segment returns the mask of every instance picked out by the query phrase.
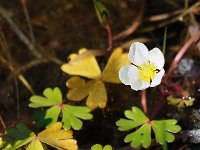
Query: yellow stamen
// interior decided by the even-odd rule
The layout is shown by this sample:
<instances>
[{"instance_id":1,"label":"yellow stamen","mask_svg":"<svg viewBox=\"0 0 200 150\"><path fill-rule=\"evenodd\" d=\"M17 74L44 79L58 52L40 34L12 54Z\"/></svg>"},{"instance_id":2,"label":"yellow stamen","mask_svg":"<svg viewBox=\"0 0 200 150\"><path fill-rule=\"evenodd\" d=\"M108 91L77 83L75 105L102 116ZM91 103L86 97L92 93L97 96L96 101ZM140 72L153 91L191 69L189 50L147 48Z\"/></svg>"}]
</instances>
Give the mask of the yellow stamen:
<instances>
[{"instance_id":1,"label":"yellow stamen","mask_svg":"<svg viewBox=\"0 0 200 150\"><path fill-rule=\"evenodd\" d=\"M148 63L140 65L139 67L138 65L138 71L140 75L139 78L140 80L150 83L150 82L155 76L158 71L156 70L156 66L154 64L150 64L150 62L148 62Z\"/></svg>"}]
</instances>

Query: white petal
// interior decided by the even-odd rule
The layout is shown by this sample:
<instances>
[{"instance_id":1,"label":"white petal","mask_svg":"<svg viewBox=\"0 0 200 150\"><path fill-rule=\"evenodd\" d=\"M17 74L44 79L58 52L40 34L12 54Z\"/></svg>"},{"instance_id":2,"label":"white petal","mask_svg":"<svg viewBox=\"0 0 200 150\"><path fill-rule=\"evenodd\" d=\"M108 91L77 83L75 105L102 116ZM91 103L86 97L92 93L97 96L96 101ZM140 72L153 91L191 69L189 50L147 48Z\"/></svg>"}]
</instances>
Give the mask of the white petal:
<instances>
[{"instance_id":1,"label":"white petal","mask_svg":"<svg viewBox=\"0 0 200 150\"><path fill-rule=\"evenodd\" d=\"M141 86L141 85L139 81L140 81L139 78L139 72L137 70L138 68L136 66L132 65L133 66L129 69L128 74L129 80L129 84L130 84L132 89L137 91L139 86L140 88Z\"/></svg>"},{"instance_id":2,"label":"white petal","mask_svg":"<svg viewBox=\"0 0 200 150\"><path fill-rule=\"evenodd\" d=\"M138 68L135 66L134 65L130 65L131 67L129 69L128 73L128 77L130 81L128 82L131 82L131 80L139 80L139 75Z\"/></svg>"},{"instance_id":3,"label":"white petal","mask_svg":"<svg viewBox=\"0 0 200 150\"><path fill-rule=\"evenodd\" d=\"M150 83L142 81L141 91L142 90L143 90L149 87L150 85Z\"/></svg>"},{"instance_id":4,"label":"white petal","mask_svg":"<svg viewBox=\"0 0 200 150\"><path fill-rule=\"evenodd\" d=\"M132 80L131 84L131 88L136 91L140 90L142 85L142 81L138 80Z\"/></svg>"},{"instance_id":5,"label":"white petal","mask_svg":"<svg viewBox=\"0 0 200 150\"><path fill-rule=\"evenodd\" d=\"M163 69L158 73L157 73L151 83L150 87L154 87L160 84L161 82L161 80L165 72L165 70Z\"/></svg>"},{"instance_id":6,"label":"white petal","mask_svg":"<svg viewBox=\"0 0 200 150\"><path fill-rule=\"evenodd\" d=\"M148 56L149 54L149 61L155 65L157 67L155 68L161 70L163 67L165 62L163 54L160 49L156 48L152 48L154 49L150 50Z\"/></svg>"},{"instance_id":7,"label":"white petal","mask_svg":"<svg viewBox=\"0 0 200 150\"><path fill-rule=\"evenodd\" d=\"M147 48L143 43L135 42L133 43L132 43L130 48L129 50L128 57L130 61L134 64L138 66L142 64L146 64L148 61L148 52L149 52Z\"/></svg>"},{"instance_id":8,"label":"white petal","mask_svg":"<svg viewBox=\"0 0 200 150\"><path fill-rule=\"evenodd\" d=\"M139 81L139 75L138 68L133 65L131 65L131 67L129 69L128 74L129 80L129 84L130 84L132 89L136 91L138 90L142 90L147 88L151 85L149 83L141 81L140 79Z\"/></svg>"},{"instance_id":9,"label":"white petal","mask_svg":"<svg viewBox=\"0 0 200 150\"><path fill-rule=\"evenodd\" d=\"M141 90L143 90L149 87L151 85L147 82L144 82L140 80L132 80L131 82L130 80L131 88L136 91Z\"/></svg>"},{"instance_id":10,"label":"white petal","mask_svg":"<svg viewBox=\"0 0 200 150\"><path fill-rule=\"evenodd\" d=\"M130 69L132 65L126 65L128 66L121 67L119 71L119 78L123 84L128 85L130 85L129 80L128 74L129 70L129 67Z\"/></svg>"}]
</instances>

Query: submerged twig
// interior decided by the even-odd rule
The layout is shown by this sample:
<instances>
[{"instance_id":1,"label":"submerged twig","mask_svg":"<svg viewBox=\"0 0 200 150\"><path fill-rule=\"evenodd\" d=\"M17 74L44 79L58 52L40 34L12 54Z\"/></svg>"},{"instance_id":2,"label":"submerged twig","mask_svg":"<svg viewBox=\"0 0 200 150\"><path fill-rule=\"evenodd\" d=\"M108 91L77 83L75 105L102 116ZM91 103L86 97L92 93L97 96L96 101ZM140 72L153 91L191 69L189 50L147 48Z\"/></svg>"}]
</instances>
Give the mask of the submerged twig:
<instances>
[{"instance_id":1,"label":"submerged twig","mask_svg":"<svg viewBox=\"0 0 200 150\"><path fill-rule=\"evenodd\" d=\"M123 44L119 46L122 47L124 49L129 49L131 44L135 42L137 42L146 43L150 41L150 38L144 37L137 37L139 38L135 38L123 43L121 43Z\"/></svg>"},{"instance_id":2,"label":"submerged twig","mask_svg":"<svg viewBox=\"0 0 200 150\"><path fill-rule=\"evenodd\" d=\"M14 80L16 93L16 97L17 105L16 104L17 110L17 118L19 121L20 117L20 109L19 96L18 86L18 82L15 76Z\"/></svg>"},{"instance_id":3,"label":"submerged twig","mask_svg":"<svg viewBox=\"0 0 200 150\"><path fill-rule=\"evenodd\" d=\"M0 113L0 123L1 123L4 130L6 130L6 128L7 128L5 123Z\"/></svg>"},{"instance_id":4,"label":"submerged twig","mask_svg":"<svg viewBox=\"0 0 200 150\"><path fill-rule=\"evenodd\" d=\"M12 64L17 64L11 61L13 61L10 55L7 44L5 40L4 34L3 34L0 29L0 46L1 46L0 50L2 50L2 52L0 54L0 60L14 75L18 77L18 78L31 93L33 94L34 92L31 86L22 74L17 74L19 75L14 74L15 66Z\"/></svg>"},{"instance_id":5,"label":"submerged twig","mask_svg":"<svg viewBox=\"0 0 200 150\"><path fill-rule=\"evenodd\" d=\"M198 2L196 3L187 9L185 9L182 13L175 17L169 20L163 22L154 26L149 27L141 29L140 32L148 32L153 30L156 29L164 27L172 23L175 23L176 22L181 18L185 16L195 10L200 4L200 2Z\"/></svg>"},{"instance_id":6,"label":"submerged twig","mask_svg":"<svg viewBox=\"0 0 200 150\"><path fill-rule=\"evenodd\" d=\"M173 12L165 13L151 16L145 19L144 22L155 22L165 20L169 18L173 17L177 15L179 15L184 12L184 11L188 9L188 5L186 9L180 9ZM197 7L196 8L191 10L191 13L194 13L200 9Z\"/></svg>"},{"instance_id":7,"label":"submerged twig","mask_svg":"<svg viewBox=\"0 0 200 150\"><path fill-rule=\"evenodd\" d=\"M17 76L18 78L24 85L31 93L31 94L35 94L34 90L33 89L29 83L26 79L22 74L20 74Z\"/></svg>"},{"instance_id":8,"label":"submerged twig","mask_svg":"<svg viewBox=\"0 0 200 150\"><path fill-rule=\"evenodd\" d=\"M166 49L167 35L167 27L165 27L164 35L163 40L163 48L162 49L163 55L165 55Z\"/></svg>"},{"instance_id":9,"label":"submerged twig","mask_svg":"<svg viewBox=\"0 0 200 150\"><path fill-rule=\"evenodd\" d=\"M163 78L166 80L168 79L178 64L185 53L193 43L197 41L200 37L200 30L199 32L190 38L184 45L180 50L174 59L167 73L166 72L166 76Z\"/></svg>"},{"instance_id":10,"label":"submerged twig","mask_svg":"<svg viewBox=\"0 0 200 150\"><path fill-rule=\"evenodd\" d=\"M18 75L23 72L26 71L31 68L42 63L47 63L48 61L44 59L38 59L34 60L26 64L21 67L15 69L13 73L14 73L14 75ZM12 75L13 76L8 77L8 79L12 78L14 76Z\"/></svg>"},{"instance_id":11,"label":"submerged twig","mask_svg":"<svg viewBox=\"0 0 200 150\"><path fill-rule=\"evenodd\" d=\"M169 18L180 14L181 13L182 13L186 10L184 9L180 9L178 10L177 10L173 12L160 14L151 16L145 19L144 22L152 22L161 21Z\"/></svg>"},{"instance_id":12,"label":"submerged twig","mask_svg":"<svg viewBox=\"0 0 200 150\"><path fill-rule=\"evenodd\" d=\"M184 45L180 50L174 59L168 71L164 77L164 79L162 81L163 84L169 88L171 88L175 91L177 92L175 93L179 93L183 90L182 89L174 87L174 85L170 85L166 80L169 78L176 67L185 53L193 43L197 41L200 37L200 32L198 32L198 33L191 37ZM162 97L159 101L157 106L153 113L152 112L151 118L153 118L160 110L166 103L166 95L165 93L163 97L162 95Z\"/></svg>"},{"instance_id":13,"label":"submerged twig","mask_svg":"<svg viewBox=\"0 0 200 150\"><path fill-rule=\"evenodd\" d=\"M7 10L6 10L0 6L0 15L4 17L2 18L5 18L8 23L13 31L16 33L19 38L27 47L30 52L37 58L42 58L43 55L44 59L47 59L55 63L60 65L60 64L64 63L62 61L57 58L53 56L49 53L45 52L45 50L43 50L43 48L39 45L37 45L37 50L35 44L37 43L34 43L31 41L29 39L20 29L8 14Z\"/></svg>"},{"instance_id":14,"label":"submerged twig","mask_svg":"<svg viewBox=\"0 0 200 150\"><path fill-rule=\"evenodd\" d=\"M19 28L16 24L11 18L8 14L8 13L4 8L0 7L0 13L2 17L6 19L6 20L9 24L12 29L17 35L20 39L20 40L24 42L24 43L32 53L35 57L40 58L42 57L40 53L36 50L34 45L26 36Z\"/></svg>"},{"instance_id":15,"label":"submerged twig","mask_svg":"<svg viewBox=\"0 0 200 150\"><path fill-rule=\"evenodd\" d=\"M34 90L33 89L29 83L26 79L22 74L18 74L17 76L18 78L29 91L33 94L34 94ZM7 66L9 70L13 73L14 73L14 69L15 70L13 66L11 66L13 65L8 62L7 61L7 60L0 55L0 61Z\"/></svg>"},{"instance_id":16,"label":"submerged twig","mask_svg":"<svg viewBox=\"0 0 200 150\"><path fill-rule=\"evenodd\" d=\"M26 18L27 24L29 29L30 37L33 43L35 43L35 39L32 26L30 19L30 17L26 3L26 0L20 0L24 13Z\"/></svg>"},{"instance_id":17,"label":"submerged twig","mask_svg":"<svg viewBox=\"0 0 200 150\"><path fill-rule=\"evenodd\" d=\"M128 36L134 32L136 31L136 30L140 25L141 24L144 12L144 10L142 10L141 13L138 14L137 17L128 28L121 32L115 36L114 37L113 39L116 40L124 38ZM142 5L144 5L144 1L142 1Z\"/></svg>"}]
</instances>

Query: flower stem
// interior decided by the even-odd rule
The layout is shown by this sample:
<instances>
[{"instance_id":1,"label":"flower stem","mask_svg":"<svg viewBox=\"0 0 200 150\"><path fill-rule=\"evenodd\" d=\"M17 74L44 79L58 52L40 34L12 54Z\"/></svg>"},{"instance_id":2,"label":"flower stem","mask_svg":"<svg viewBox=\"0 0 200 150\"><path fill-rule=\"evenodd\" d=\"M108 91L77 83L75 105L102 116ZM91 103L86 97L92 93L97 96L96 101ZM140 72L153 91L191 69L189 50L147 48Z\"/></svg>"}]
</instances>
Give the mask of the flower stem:
<instances>
[{"instance_id":1,"label":"flower stem","mask_svg":"<svg viewBox=\"0 0 200 150\"><path fill-rule=\"evenodd\" d=\"M107 51L110 51L112 49L113 45L113 39L111 27L109 23L106 23L105 27L107 31L108 35L108 47Z\"/></svg>"},{"instance_id":2,"label":"flower stem","mask_svg":"<svg viewBox=\"0 0 200 150\"><path fill-rule=\"evenodd\" d=\"M185 53L193 43L197 41L200 37L200 30L199 32L190 38L183 46L177 54L172 63L164 79L165 80L167 80L171 75L174 70L177 66L181 59Z\"/></svg>"},{"instance_id":3,"label":"flower stem","mask_svg":"<svg viewBox=\"0 0 200 150\"><path fill-rule=\"evenodd\" d=\"M0 123L1 123L4 130L6 130L6 125L1 115L0 116Z\"/></svg>"},{"instance_id":4,"label":"flower stem","mask_svg":"<svg viewBox=\"0 0 200 150\"><path fill-rule=\"evenodd\" d=\"M142 90L141 97L141 104L143 108L144 113L147 113L147 109L146 96L146 90Z\"/></svg>"}]
</instances>

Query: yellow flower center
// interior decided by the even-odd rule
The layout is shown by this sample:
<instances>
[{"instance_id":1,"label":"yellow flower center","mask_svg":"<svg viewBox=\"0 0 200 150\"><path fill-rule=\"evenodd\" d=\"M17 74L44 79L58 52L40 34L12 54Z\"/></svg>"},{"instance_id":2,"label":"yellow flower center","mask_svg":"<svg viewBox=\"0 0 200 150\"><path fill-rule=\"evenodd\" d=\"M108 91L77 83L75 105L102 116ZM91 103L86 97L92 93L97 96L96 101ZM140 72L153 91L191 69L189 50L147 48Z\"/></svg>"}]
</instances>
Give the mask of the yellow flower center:
<instances>
[{"instance_id":1,"label":"yellow flower center","mask_svg":"<svg viewBox=\"0 0 200 150\"><path fill-rule=\"evenodd\" d=\"M138 71L140 75L139 78L142 82L143 81L150 83L151 81L155 76L158 71L156 70L156 66L154 64L150 64L150 62L148 62L148 63L140 65L139 67L138 65Z\"/></svg>"}]
</instances>

